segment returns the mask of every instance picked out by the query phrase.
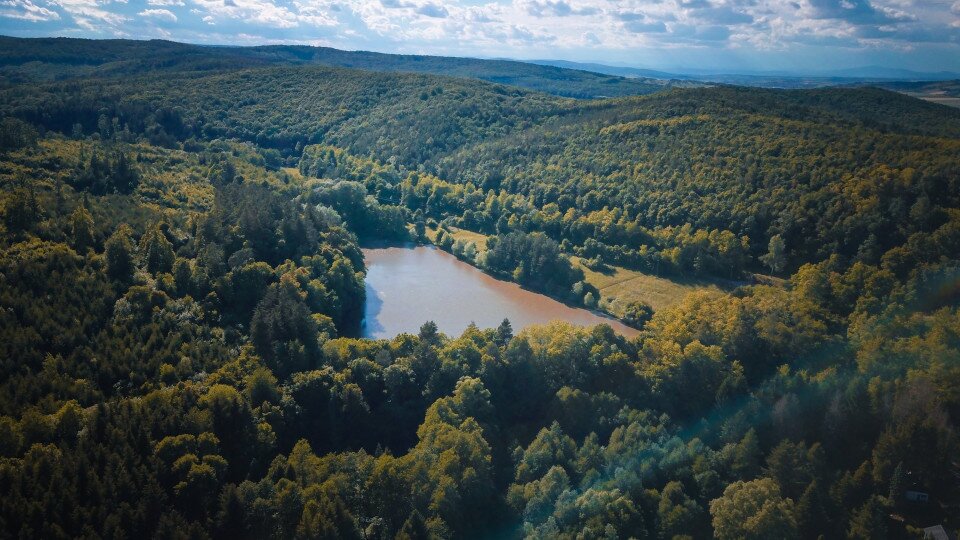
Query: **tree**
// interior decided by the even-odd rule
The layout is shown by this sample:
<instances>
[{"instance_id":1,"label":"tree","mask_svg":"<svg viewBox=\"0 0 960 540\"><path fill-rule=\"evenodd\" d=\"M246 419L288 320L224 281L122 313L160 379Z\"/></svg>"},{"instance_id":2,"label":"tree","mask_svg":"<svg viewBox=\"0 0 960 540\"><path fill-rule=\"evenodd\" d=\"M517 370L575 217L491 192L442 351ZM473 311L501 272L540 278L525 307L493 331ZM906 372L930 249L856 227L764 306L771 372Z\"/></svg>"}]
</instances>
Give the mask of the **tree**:
<instances>
[{"instance_id":1,"label":"tree","mask_svg":"<svg viewBox=\"0 0 960 540\"><path fill-rule=\"evenodd\" d=\"M272 402L277 402L280 396L277 387L277 380L270 370L260 367L245 379L246 392L252 405L258 406L265 401Z\"/></svg>"},{"instance_id":2,"label":"tree","mask_svg":"<svg viewBox=\"0 0 960 540\"><path fill-rule=\"evenodd\" d=\"M496 330L496 334L497 344L502 347L507 345L513 337L513 331L512 326L508 318L504 318Z\"/></svg>"},{"instance_id":3,"label":"tree","mask_svg":"<svg viewBox=\"0 0 960 540\"><path fill-rule=\"evenodd\" d=\"M425 238L426 228L425 223L421 215L414 223L414 232L416 237L415 240L419 241Z\"/></svg>"},{"instance_id":4,"label":"tree","mask_svg":"<svg viewBox=\"0 0 960 540\"><path fill-rule=\"evenodd\" d=\"M475 242L469 242L465 244L462 254L463 259L469 262L474 262L476 258L477 254L477 250Z\"/></svg>"},{"instance_id":5,"label":"tree","mask_svg":"<svg viewBox=\"0 0 960 540\"><path fill-rule=\"evenodd\" d=\"M771 237L768 246L768 253L761 257L761 261L765 263L774 273L778 273L783 270L786 264L786 247L785 242L779 233Z\"/></svg>"},{"instance_id":6,"label":"tree","mask_svg":"<svg viewBox=\"0 0 960 540\"><path fill-rule=\"evenodd\" d=\"M438 327L434 321L428 321L421 325L418 336L421 341L426 343L435 345L439 343L440 339L439 334Z\"/></svg>"},{"instance_id":7,"label":"tree","mask_svg":"<svg viewBox=\"0 0 960 540\"><path fill-rule=\"evenodd\" d=\"M776 482L768 477L755 480L734 482L727 487L721 497L710 502L710 510L715 536L719 539L763 539L774 538L789 539L798 537L794 504L792 500L782 498Z\"/></svg>"},{"instance_id":8,"label":"tree","mask_svg":"<svg viewBox=\"0 0 960 540\"><path fill-rule=\"evenodd\" d=\"M431 536L429 531L420 513L415 508L409 516L396 536L396 540L430 540Z\"/></svg>"},{"instance_id":9,"label":"tree","mask_svg":"<svg viewBox=\"0 0 960 540\"><path fill-rule=\"evenodd\" d=\"M906 483L906 475L903 462L901 460L897 465L892 474L889 488L888 499L895 505L899 504L903 496Z\"/></svg>"},{"instance_id":10,"label":"tree","mask_svg":"<svg viewBox=\"0 0 960 540\"><path fill-rule=\"evenodd\" d=\"M141 238L139 248L146 270L153 274L172 272L175 258L172 244L167 238L160 224L149 229Z\"/></svg>"},{"instance_id":11,"label":"tree","mask_svg":"<svg viewBox=\"0 0 960 540\"><path fill-rule=\"evenodd\" d=\"M83 254L89 248L93 247L94 239L94 231L93 233L94 222L90 213L86 208L84 204L79 204L70 216L70 221L72 240L72 245L77 252Z\"/></svg>"},{"instance_id":12,"label":"tree","mask_svg":"<svg viewBox=\"0 0 960 540\"><path fill-rule=\"evenodd\" d=\"M691 532L695 530L703 514L702 508L692 499L685 494L681 482L671 481L662 489L658 506L658 517L661 538L674 538Z\"/></svg>"},{"instance_id":13,"label":"tree","mask_svg":"<svg viewBox=\"0 0 960 540\"><path fill-rule=\"evenodd\" d=\"M848 538L868 540L878 538L886 538L888 528L886 523L885 506L882 498L875 495L869 498L866 503L857 510L851 519L850 526L847 534Z\"/></svg>"},{"instance_id":14,"label":"tree","mask_svg":"<svg viewBox=\"0 0 960 540\"><path fill-rule=\"evenodd\" d=\"M309 500L305 503L302 515L297 528L297 537L321 540L361 540L363 535L357 524L355 519L337 494L328 495L324 493L314 500Z\"/></svg>"},{"instance_id":15,"label":"tree","mask_svg":"<svg viewBox=\"0 0 960 540\"><path fill-rule=\"evenodd\" d=\"M319 355L318 326L305 302L305 294L299 287L295 277L290 274L284 274L279 283L272 284L254 311L250 326L251 341L258 353L277 376L282 379L295 372L310 368Z\"/></svg>"},{"instance_id":16,"label":"tree","mask_svg":"<svg viewBox=\"0 0 960 540\"><path fill-rule=\"evenodd\" d=\"M4 207L4 222L8 230L15 234L20 234L32 231L42 217L43 212L38 201L34 190L17 189L7 201Z\"/></svg>"},{"instance_id":17,"label":"tree","mask_svg":"<svg viewBox=\"0 0 960 540\"><path fill-rule=\"evenodd\" d=\"M653 309L646 303L639 301L632 301L627 304L623 319L624 323L634 328L640 329L653 317Z\"/></svg>"},{"instance_id":18,"label":"tree","mask_svg":"<svg viewBox=\"0 0 960 540\"><path fill-rule=\"evenodd\" d=\"M132 230L127 224L121 224L105 243L105 250L107 273L113 279L120 282L127 282L131 280L135 269L133 256L134 250L134 245L131 238Z\"/></svg>"},{"instance_id":19,"label":"tree","mask_svg":"<svg viewBox=\"0 0 960 540\"><path fill-rule=\"evenodd\" d=\"M797 500L803 493L805 489L816 478L819 461L820 446L816 444L808 451L804 443L795 443L786 439L771 450L767 458L767 466L764 471L766 475L776 480L783 494Z\"/></svg>"},{"instance_id":20,"label":"tree","mask_svg":"<svg viewBox=\"0 0 960 540\"><path fill-rule=\"evenodd\" d=\"M815 480L807 486L797 505L797 519L798 529L802 538L815 538L819 535L828 533L836 529L835 524L831 522L831 518L828 509L832 504L827 493L820 486L819 482Z\"/></svg>"},{"instance_id":21,"label":"tree","mask_svg":"<svg viewBox=\"0 0 960 540\"><path fill-rule=\"evenodd\" d=\"M208 414L213 432L220 444L224 456L230 464L231 478L241 478L248 465L253 450L252 443L255 437L255 424L249 404L237 390L231 386L222 384L215 384L198 402L202 410Z\"/></svg>"}]
</instances>

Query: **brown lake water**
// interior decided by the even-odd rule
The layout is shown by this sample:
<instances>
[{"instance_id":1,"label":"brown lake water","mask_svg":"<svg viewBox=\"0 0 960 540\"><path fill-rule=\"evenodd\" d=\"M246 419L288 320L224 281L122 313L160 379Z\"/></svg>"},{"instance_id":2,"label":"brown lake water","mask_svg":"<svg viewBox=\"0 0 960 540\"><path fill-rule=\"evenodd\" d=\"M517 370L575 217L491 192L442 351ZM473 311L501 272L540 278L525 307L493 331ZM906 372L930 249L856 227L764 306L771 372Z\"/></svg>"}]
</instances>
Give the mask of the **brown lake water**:
<instances>
[{"instance_id":1,"label":"brown lake water","mask_svg":"<svg viewBox=\"0 0 960 540\"><path fill-rule=\"evenodd\" d=\"M613 318L584 309L573 308L546 296L523 289L516 284L496 279L432 246L363 249L367 269L365 318L361 333L366 338L391 338L400 333L417 333L421 325L428 320L434 321L441 332L458 337L472 321L482 328L497 327L505 317L509 319L515 332L527 326L562 320L580 326L591 326L605 322L622 335L634 337L638 332Z\"/></svg>"}]
</instances>

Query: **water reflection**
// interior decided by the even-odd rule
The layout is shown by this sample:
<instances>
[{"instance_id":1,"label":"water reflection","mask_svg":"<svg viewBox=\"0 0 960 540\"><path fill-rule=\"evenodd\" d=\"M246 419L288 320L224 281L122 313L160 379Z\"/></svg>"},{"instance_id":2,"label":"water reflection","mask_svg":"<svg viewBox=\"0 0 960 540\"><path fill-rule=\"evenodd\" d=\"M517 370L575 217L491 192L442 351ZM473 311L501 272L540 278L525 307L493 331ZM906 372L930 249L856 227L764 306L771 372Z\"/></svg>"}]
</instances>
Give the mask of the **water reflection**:
<instances>
[{"instance_id":1,"label":"water reflection","mask_svg":"<svg viewBox=\"0 0 960 540\"><path fill-rule=\"evenodd\" d=\"M365 320L361 333L364 338L390 338L402 332L416 333L423 321L434 320L442 332L457 337L472 321L482 328L496 327L505 317L510 319L515 331L533 324L543 324L557 319L583 326L590 326L601 323L608 323L619 333L632 337L638 332L611 318L582 309L572 308L548 297L525 290L515 284L498 280L436 248L420 246L363 249L367 266Z\"/></svg>"}]
</instances>

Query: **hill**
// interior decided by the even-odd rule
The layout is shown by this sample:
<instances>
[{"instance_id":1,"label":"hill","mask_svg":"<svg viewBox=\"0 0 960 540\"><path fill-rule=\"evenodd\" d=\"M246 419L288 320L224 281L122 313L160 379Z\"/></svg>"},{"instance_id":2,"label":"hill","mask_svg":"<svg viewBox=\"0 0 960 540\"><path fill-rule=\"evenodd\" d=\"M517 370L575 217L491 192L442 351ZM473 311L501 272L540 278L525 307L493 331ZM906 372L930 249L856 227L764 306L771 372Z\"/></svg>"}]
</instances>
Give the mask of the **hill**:
<instances>
[{"instance_id":1,"label":"hill","mask_svg":"<svg viewBox=\"0 0 960 540\"><path fill-rule=\"evenodd\" d=\"M960 108L960 79L943 81L908 81L879 83L875 86L899 92L934 103Z\"/></svg>"},{"instance_id":2,"label":"hill","mask_svg":"<svg viewBox=\"0 0 960 540\"><path fill-rule=\"evenodd\" d=\"M275 164L295 165L304 147L321 142L413 170L420 170L484 194L490 189L524 201L519 217L531 210L540 212L526 230L541 230L559 241L568 240L583 255L647 271L687 273L733 278L746 270L763 271L760 261L774 235L786 241L786 270L836 254L873 261L912 233L905 214L923 192L945 193L960 129L960 112L876 88L781 91L730 87L675 89L649 96L582 102L489 83L454 78L307 66L262 68L212 73L89 79L12 87L0 92L9 113L53 131L92 133L113 122L134 134L145 134L156 144L217 137L236 138L278 151ZM898 209L849 204L850 194L900 184L893 178L909 173L907 192L892 196ZM501 216L484 215L469 202L451 201L453 215L466 218L465 228L492 233ZM720 236L736 238L744 258L731 265L716 258ZM435 204L427 213L441 220L448 214ZM716 236L704 245L691 240L700 234ZM704 250L698 259L690 250Z\"/></svg>"},{"instance_id":3,"label":"hill","mask_svg":"<svg viewBox=\"0 0 960 540\"><path fill-rule=\"evenodd\" d=\"M916 538L931 522L960 530L960 423L960 111L874 87L789 91L737 87L673 88L649 95L580 100L465 77L268 62L241 51L241 61L171 43L49 41L18 45L0 93L0 537L33 538L844 538ZM360 241L425 242L428 235L439 247L486 271L573 303L614 312L640 333L628 340L604 325L581 329L559 322L515 332L510 322L449 337L425 320L418 332L381 340L355 339L367 298Z\"/></svg>"},{"instance_id":4,"label":"hill","mask_svg":"<svg viewBox=\"0 0 960 540\"><path fill-rule=\"evenodd\" d=\"M591 98L646 94L662 89L666 85L658 80L617 77L581 70L538 65L516 61L388 54L360 51L346 51L323 47L295 46L225 47L191 45L159 40L144 41L124 40L92 40L65 38L43 38L31 39L0 37L0 79L9 83L82 77L115 77L158 72L207 72L271 66L317 65L371 70L435 74L469 78L515 86L566 97Z\"/></svg>"}]
</instances>

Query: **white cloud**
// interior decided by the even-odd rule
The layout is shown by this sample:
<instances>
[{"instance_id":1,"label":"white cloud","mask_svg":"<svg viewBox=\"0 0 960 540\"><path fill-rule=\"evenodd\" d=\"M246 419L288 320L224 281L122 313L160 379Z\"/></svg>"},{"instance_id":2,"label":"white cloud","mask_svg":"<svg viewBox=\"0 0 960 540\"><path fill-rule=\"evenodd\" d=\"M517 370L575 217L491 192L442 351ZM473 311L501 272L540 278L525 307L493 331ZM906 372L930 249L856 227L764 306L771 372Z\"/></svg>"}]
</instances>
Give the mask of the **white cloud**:
<instances>
[{"instance_id":1,"label":"white cloud","mask_svg":"<svg viewBox=\"0 0 960 540\"><path fill-rule=\"evenodd\" d=\"M118 26L129 20L129 18L104 8L110 1L99 2L95 0L49 0L50 4L58 6L70 15L78 26L87 30L96 31L102 30L101 23L114 27Z\"/></svg>"},{"instance_id":2,"label":"white cloud","mask_svg":"<svg viewBox=\"0 0 960 540\"><path fill-rule=\"evenodd\" d=\"M710 51L728 51L733 59L759 54L804 50L821 51L891 51L928 44L960 54L960 0L419 0L134 0L124 7L125 0L0 0L0 33L16 33L15 20L54 21L63 16L67 32L80 28L92 34L127 32L133 35L159 35L156 27L145 29L144 19L168 21L164 28L175 39L210 42L321 42L346 48L438 54L540 58L554 57L621 62L675 55L698 63L710 61L703 54ZM213 24L221 34L207 38Z\"/></svg>"},{"instance_id":3,"label":"white cloud","mask_svg":"<svg viewBox=\"0 0 960 540\"><path fill-rule=\"evenodd\" d=\"M145 9L137 14L142 17L152 18L169 22L177 22L178 19L176 15L167 9Z\"/></svg>"},{"instance_id":4,"label":"white cloud","mask_svg":"<svg viewBox=\"0 0 960 540\"><path fill-rule=\"evenodd\" d=\"M60 16L57 12L37 5L30 0L2 0L0 3L0 17L4 17L34 22L59 20Z\"/></svg>"},{"instance_id":5,"label":"white cloud","mask_svg":"<svg viewBox=\"0 0 960 540\"><path fill-rule=\"evenodd\" d=\"M285 7L268 0L191 0L197 5L203 9L216 19L229 19L240 20L253 25L260 25L271 28L293 28L299 25L297 14Z\"/></svg>"}]
</instances>

